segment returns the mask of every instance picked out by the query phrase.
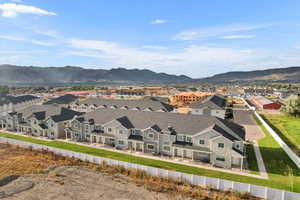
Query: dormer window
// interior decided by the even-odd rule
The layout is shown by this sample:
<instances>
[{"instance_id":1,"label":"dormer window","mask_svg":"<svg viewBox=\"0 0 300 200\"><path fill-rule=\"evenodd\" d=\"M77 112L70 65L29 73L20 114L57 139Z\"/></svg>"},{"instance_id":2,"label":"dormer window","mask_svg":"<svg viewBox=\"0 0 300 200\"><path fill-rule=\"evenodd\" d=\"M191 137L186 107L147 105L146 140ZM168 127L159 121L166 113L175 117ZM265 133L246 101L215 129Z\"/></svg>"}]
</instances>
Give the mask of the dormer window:
<instances>
[{"instance_id":1,"label":"dormer window","mask_svg":"<svg viewBox=\"0 0 300 200\"><path fill-rule=\"evenodd\" d=\"M204 145L205 143L205 141L201 139L200 138L199 143L200 145Z\"/></svg>"},{"instance_id":2,"label":"dormer window","mask_svg":"<svg viewBox=\"0 0 300 200\"><path fill-rule=\"evenodd\" d=\"M108 128L108 132L112 132L112 128Z\"/></svg>"},{"instance_id":3,"label":"dormer window","mask_svg":"<svg viewBox=\"0 0 300 200\"><path fill-rule=\"evenodd\" d=\"M218 148L224 148L224 143L218 143Z\"/></svg>"}]
</instances>

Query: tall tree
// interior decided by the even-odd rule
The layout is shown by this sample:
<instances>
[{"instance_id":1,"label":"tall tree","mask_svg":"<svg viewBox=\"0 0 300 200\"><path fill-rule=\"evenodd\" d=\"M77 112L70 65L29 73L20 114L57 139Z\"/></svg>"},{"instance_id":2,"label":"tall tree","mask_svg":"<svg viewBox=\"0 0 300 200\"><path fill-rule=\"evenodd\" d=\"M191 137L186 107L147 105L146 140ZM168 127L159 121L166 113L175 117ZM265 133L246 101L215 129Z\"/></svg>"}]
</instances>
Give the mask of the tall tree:
<instances>
[{"instance_id":1,"label":"tall tree","mask_svg":"<svg viewBox=\"0 0 300 200\"><path fill-rule=\"evenodd\" d=\"M285 106L283 107L282 111L290 115L291 115L295 116L300 117L300 100L299 96L295 95L291 95L285 102Z\"/></svg>"}]
</instances>

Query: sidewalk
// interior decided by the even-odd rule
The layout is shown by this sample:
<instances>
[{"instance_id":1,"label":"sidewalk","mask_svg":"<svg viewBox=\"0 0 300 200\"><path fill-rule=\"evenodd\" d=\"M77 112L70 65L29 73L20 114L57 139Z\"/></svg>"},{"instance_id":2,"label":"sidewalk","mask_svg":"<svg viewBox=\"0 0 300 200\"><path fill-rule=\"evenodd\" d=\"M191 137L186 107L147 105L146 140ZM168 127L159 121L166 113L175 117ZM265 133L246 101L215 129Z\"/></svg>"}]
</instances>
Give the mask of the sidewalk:
<instances>
[{"instance_id":1,"label":"sidewalk","mask_svg":"<svg viewBox=\"0 0 300 200\"><path fill-rule=\"evenodd\" d=\"M268 175L266 171L265 165L260 151L259 147L256 140L255 142L254 140L253 145L253 146L255 153L257 161L257 163L261 177L263 177L267 179L268 179Z\"/></svg>"}]
</instances>

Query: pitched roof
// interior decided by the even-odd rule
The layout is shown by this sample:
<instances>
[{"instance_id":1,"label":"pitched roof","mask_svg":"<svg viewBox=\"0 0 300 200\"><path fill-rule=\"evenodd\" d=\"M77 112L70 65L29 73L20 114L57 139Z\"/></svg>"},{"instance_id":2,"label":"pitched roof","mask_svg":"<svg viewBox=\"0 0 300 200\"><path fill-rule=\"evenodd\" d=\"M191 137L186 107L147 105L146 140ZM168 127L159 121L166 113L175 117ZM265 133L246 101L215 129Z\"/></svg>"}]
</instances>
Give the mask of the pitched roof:
<instances>
[{"instance_id":1,"label":"pitched roof","mask_svg":"<svg viewBox=\"0 0 300 200\"><path fill-rule=\"evenodd\" d=\"M226 105L226 98L224 96L218 95L213 95L208 97L203 100L198 101L190 104L190 108L203 108L208 107L212 109L225 109Z\"/></svg>"},{"instance_id":2,"label":"pitched roof","mask_svg":"<svg viewBox=\"0 0 300 200\"><path fill-rule=\"evenodd\" d=\"M154 112L144 112L132 110L112 109L106 109L100 108L92 112L87 113L82 116L85 120L94 119L96 124L104 124L116 119L126 116L126 120L130 121L131 125L135 128L140 129L144 129L155 126L157 130L169 130L170 126L175 132L188 135L194 135L200 132L209 127L216 125L223 129L222 131L230 135L236 139L244 140L245 136L245 132L242 127L229 121L223 120L219 118L195 115L186 115L174 113Z\"/></svg>"},{"instance_id":3,"label":"pitched roof","mask_svg":"<svg viewBox=\"0 0 300 200\"><path fill-rule=\"evenodd\" d=\"M25 102L30 101L37 99L38 99L38 97L30 95L14 96L10 96L4 95L0 97L0 105L8 104L13 103L11 104L16 104Z\"/></svg>"},{"instance_id":4,"label":"pitched roof","mask_svg":"<svg viewBox=\"0 0 300 200\"><path fill-rule=\"evenodd\" d=\"M91 98L84 101L78 102L79 105L84 104L101 106L111 107L112 106L116 106L116 108L121 108L127 105L128 109L132 109L137 107L141 110L147 109L151 108L154 111L162 110L168 112L172 111L174 108L174 107L170 105L160 101L151 99L137 100L129 100L113 99L95 98Z\"/></svg>"},{"instance_id":5,"label":"pitched roof","mask_svg":"<svg viewBox=\"0 0 300 200\"><path fill-rule=\"evenodd\" d=\"M56 122L68 120L72 119L76 114L78 116L83 114L84 113L74 111L57 105L53 105L49 104L51 105L33 105L19 111L18 112L20 115L21 113L24 118L31 117L29 116L34 115L35 118L39 120L44 120L50 117Z\"/></svg>"},{"instance_id":6,"label":"pitched roof","mask_svg":"<svg viewBox=\"0 0 300 200\"><path fill-rule=\"evenodd\" d=\"M75 101L80 97L76 96L75 96L71 94L68 94L64 95L54 99L52 99L44 103L45 104L69 104Z\"/></svg>"},{"instance_id":7,"label":"pitched roof","mask_svg":"<svg viewBox=\"0 0 300 200\"><path fill-rule=\"evenodd\" d=\"M75 116L79 116L85 113L80 112L78 112L65 108L64 108L62 106L60 114L52 116L51 117L52 120L56 122L67 121L65 120L70 120Z\"/></svg>"}]
</instances>

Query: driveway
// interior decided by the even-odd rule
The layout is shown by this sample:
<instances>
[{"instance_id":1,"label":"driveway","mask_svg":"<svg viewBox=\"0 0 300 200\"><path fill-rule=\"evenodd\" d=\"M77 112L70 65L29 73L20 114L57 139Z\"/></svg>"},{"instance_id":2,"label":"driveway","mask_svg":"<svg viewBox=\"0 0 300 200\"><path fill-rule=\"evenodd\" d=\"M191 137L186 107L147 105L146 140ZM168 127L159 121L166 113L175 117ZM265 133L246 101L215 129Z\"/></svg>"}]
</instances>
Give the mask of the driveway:
<instances>
[{"instance_id":1,"label":"driveway","mask_svg":"<svg viewBox=\"0 0 300 200\"><path fill-rule=\"evenodd\" d=\"M257 140L258 140L264 137L264 133L263 133L258 125L257 125L255 120L254 120L252 115L253 113L252 111L242 110L234 110L233 113L234 121L239 124L245 127L246 133L246 140L252 141Z\"/></svg>"}]
</instances>

